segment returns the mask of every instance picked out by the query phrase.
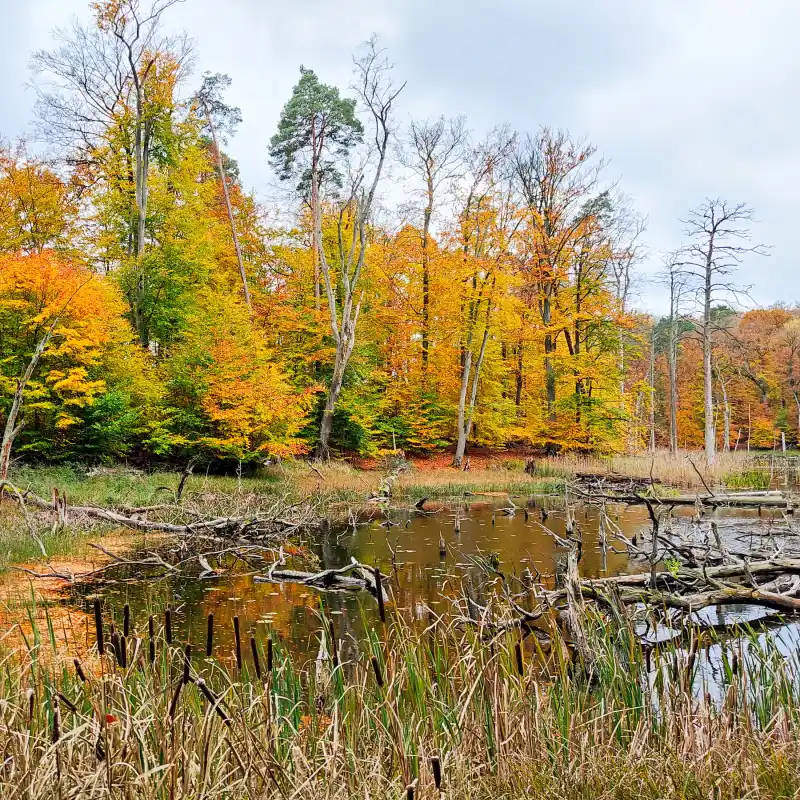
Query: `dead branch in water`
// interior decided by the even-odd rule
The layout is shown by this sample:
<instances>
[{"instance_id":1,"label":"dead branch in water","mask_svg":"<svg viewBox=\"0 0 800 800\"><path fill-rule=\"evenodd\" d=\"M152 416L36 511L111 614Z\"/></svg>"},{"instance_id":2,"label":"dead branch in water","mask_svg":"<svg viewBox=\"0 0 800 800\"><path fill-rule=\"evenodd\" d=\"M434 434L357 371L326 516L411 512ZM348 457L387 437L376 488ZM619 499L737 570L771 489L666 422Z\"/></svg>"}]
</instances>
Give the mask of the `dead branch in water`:
<instances>
[{"instance_id":1,"label":"dead branch in water","mask_svg":"<svg viewBox=\"0 0 800 800\"><path fill-rule=\"evenodd\" d=\"M265 537L277 535L288 535L304 528L314 527L320 523L313 505L308 501L287 506L278 500L267 514L248 517L219 517L211 519L201 519L184 524L148 519L147 514L151 512L169 510L184 514L184 509L176 505L162 504L156 506L128 509L126 514L110 509L93 506L73 506L51 503L30 491L23 491L6 480L0 483L0 497L5 489L25 513L28 504L42 511L59 515L60 519L81 517L110 523L134 530L146 532L159 532L182 536L201 534L216 534L222 536L260 539Z\"/></svg>"}]
</instances>

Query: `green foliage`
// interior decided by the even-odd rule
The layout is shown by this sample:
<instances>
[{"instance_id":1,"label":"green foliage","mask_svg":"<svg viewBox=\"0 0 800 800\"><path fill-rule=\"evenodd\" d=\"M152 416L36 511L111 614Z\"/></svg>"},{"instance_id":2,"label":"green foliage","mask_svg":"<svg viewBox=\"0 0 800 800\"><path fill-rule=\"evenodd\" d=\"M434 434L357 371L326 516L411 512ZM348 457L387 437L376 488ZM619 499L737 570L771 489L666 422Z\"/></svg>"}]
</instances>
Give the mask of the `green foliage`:
<instances>
[{"instance_id":1,"label":"green foliage","mask_svg":"<svg viewBox=\"0 0 800 800\"><path fill-rule=\"evenodd\" d=\"M314 71L300 66L301 77L281 113L278 129L269 142L271 161L282 181L299 177L298 190L307 195L310 186L312 170L317 172L321 184L337 187L341 185L341 175L335 159L346 155L351 147L362 140L363 126L355 115L356 100L341 97L338 88L320 83Z\"/></svg>"}]
</instances>

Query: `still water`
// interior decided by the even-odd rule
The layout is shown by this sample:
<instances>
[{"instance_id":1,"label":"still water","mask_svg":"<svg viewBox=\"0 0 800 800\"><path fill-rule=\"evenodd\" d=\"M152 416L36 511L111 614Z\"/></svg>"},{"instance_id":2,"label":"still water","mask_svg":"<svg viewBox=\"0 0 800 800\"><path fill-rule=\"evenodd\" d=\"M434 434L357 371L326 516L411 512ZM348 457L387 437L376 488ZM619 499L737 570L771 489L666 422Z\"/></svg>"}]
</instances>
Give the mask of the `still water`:
<instances>
[{"instance_id":1,"label":"still water","mask_svg":"<svg viewBox=\"0 0 800 800\"><path fill-rule=\"evenodd\" d=\"M564 551L549 532L564 537L566 524L563 497L514 498L517 509L511 516L501 510L509 506L507 497L493 497L481 502L429 504L435 511L423 514L411 509L396 509L356 527L336 529L308 540L305 545L319 560L319 570L347 565L352 557L365 564L377 566L391 579L392 604L407 618L426 624L430 614L447 612L465 574L480 572L474 560L496 556L504 573L518 576L526 569L551 577ZM73 587L64 602L88 613L95 597L102 597L106 616L112 615L120 627L124 604L130 604L135 631L146 631L148 614L161 615L167 606L171 607L175 638L204 648L207 614L214 614L216 656L230 659L233 645L233 618L238 615L245 642L252 634L262 641L268 635L276 637L299 659L314 658L319 650L321 598L333 620L346 653L363 641L365 629L377 624L378 616L376 600L366 593L323 593L298 584L255 583L254 576L266 574L266 565L227 561L220 565L221 575L199 579L199 569L158 579L144 579L123 568L105 573L101 580ZM575 515L584 543L580 566L583 576L598 577L648 569L646 563L629 561L623 542L609 539L609 549L604 556L598 543L599 511L595 506L578 506ZM632 538L649 525L645 507L616 505L607 507L610 517L627 538ZM720 518L733 517L756 522L757 511L731 509L715 512ZM93 641L93 626L86 615L86 645ZM440 535L446 541L447 555L440 555ZM460 533L453 530L456 517L460 520ZM682 509L677 514L692 514L693 509Z\"/></svg>"}]
</instances>

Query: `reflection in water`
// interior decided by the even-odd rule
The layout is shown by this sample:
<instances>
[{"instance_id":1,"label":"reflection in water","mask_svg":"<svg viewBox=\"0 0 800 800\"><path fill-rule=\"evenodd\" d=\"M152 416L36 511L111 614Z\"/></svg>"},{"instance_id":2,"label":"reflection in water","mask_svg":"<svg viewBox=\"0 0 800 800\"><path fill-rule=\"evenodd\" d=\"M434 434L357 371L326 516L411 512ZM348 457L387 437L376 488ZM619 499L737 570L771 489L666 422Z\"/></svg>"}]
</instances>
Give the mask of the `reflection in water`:
<instances>
[{"instance_id":1,"label":"reflection in water","mask_svg":"<svg viewBox=\"0 0 800 800\"><path fill-rule=\"evenodd\" d=\"M449 597L460 590L462 576L477 570L472 559L497 554L504 573L519 576L526 567L546 577L554 574L558 559L564 554L548 531L564 537L566 524L563 497L536 497L527 501L528 519L520 507L511 517L498 510L509 504L501 497L494 506L486 502L445 506L438 512L424 515L403 509L390 512L391 526L382 518L356 528L333 531L309 543L320 560L320 569L345 565L354 557L365 564L376 565L391 579L393 601L406 617L426 623L430 612L441 613L449 608ZM154 581L125 581L126 575L73 589L69 602L88 610L95 595L103 596L106 612L121 621L123 604L130 603L137 631L146 631L148 614L162 614L167 604L173 608L173 626L177 640L188 640L200 647L205 640L206 616L214 613L216 656L232 658L233 616L239 616L243 637L277 635L297 658L313 658L319 649L320 599L332 616L346 655L364 639L365 630L378 622L375 599L365 593L324 593L299 585L254 583L252 572L243 574L241 565L227 564L228 572L219 577L203 580L183 574ZM598 545L599 512L595 506L579 506L575 514L584 542L581 572L589 578L647 569L641 562L630 563L622 543L612 540L605 556ZM629 539L649 524L644 507L608 506L607 510L614 522ZM718 512L721 516L755 517L756 511L730 509ZM447 556L440 556L440 535L447 542ZM454 531L456 514L460 520L460 532ZM675 512L690 515L693 508Z\"/></svg>"}]
</instances>

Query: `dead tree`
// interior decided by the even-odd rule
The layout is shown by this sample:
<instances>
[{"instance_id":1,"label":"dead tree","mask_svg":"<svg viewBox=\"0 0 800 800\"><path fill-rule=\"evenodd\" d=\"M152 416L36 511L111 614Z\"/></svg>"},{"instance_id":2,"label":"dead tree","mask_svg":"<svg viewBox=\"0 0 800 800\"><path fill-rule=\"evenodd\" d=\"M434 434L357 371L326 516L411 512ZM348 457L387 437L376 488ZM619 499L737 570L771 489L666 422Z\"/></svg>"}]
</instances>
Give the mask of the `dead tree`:
<instances>
[{"instance_id":1,"label":"dead tree","mask_svg":"<svg viewBox=\"0 0 800 800\"><path fill-rule=\"evenodd\" d=\"M764 245L750 245L750 225L753 221L753 211L745 203L732 204L720 199L707 199L703 204L690 212L685 224L685 234L690 241L680 252L679 258L681 270L695 280L697 304L701 315L696 327L702 343L703 358L705 439L706 460L709 464L714 462L716 453L716 434L714 416L713 383L713 334L715 329L714 304L724 298L737 296L741 291L728 278L748 254L766 255L767 251Z\"/></svg>"},{"instance_id":2,"label":"dead tree","mask_svg":"<svg viewBox=\"0 0 800 800\"><path fill-rule=\"evenodd\" d=\"M661 282L668 286L670 299L670 308L668 317L667 356L669 390L668 407L669 421L670 451L673 455L678 453L679 441L678 416L677 417L678 403L677 361L681 335L682 308L686 291L686 277L681 271L678 254L670 254L665 261L664 269L661 274Z\"/></svg>"},{"instance_id":3,"label":"dead tree","mask_svg":"<svg viewBox=\"0 0 800 800\"><path fill-rule=\"evenodd\" d=\"M412 121L409 129L408 140L402 155L402 161L424 184L424 202L421 246L422 294L421 316L422 320L421 349L423 371L427 371L430 345L430 275L431 225L438 193L449 184L457 180L463 172L463 152L467 137L464 118L458 117L448 120L441 117L433 121Z\"/></svg>"},{"instance_id":4,"label":"dead tree","mask_svg":"<svg viewBox=\"0 0 800 800\"><path fill-rule=\"evenodd\" d=\"M340 208L338 217L337 260L335 272L323 248L319 247L320 264L330 317L331 332L335 347L334 365L321 423L318 443L315 454L317 459L327 459L334 414L341 390L345 372L355 345L356 328L363 298L360 283L367 255L369 222L394 129L392 115L395 101L406 84L396 87L391 78L391 67L382 50L378 49L376 39L367 42L365 55L356 60L356 89L373 123L374 147L371 157L375 164L371 179L367 184L366 169L358 169L352 179L350 195ZM317 242L322 242L322 211L318 194L313 211Z\"/></svg>"}]
</instances>

